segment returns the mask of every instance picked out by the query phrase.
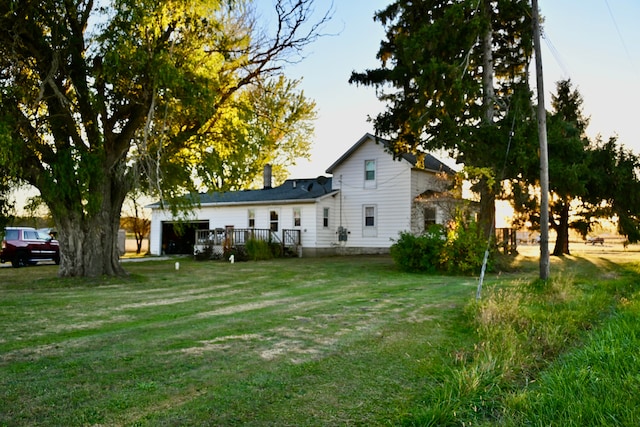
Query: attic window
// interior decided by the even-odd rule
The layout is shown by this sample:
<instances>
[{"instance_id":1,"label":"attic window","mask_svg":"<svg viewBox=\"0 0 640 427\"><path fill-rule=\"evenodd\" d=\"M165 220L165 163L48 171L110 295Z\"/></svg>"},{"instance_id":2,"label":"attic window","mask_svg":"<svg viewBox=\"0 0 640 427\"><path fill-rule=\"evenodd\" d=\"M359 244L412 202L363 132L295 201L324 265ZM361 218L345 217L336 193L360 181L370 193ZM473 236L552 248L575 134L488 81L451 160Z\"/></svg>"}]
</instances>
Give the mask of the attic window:
<instances>
[{"instance_id":1,"label":"attic window","mask_svg":"<svg viewBox=\"0 0 640 427\"><path fill-rule=\"evenodd\" d=\"M368 181L375 181L376 176L376 164L375 160L365 160L365 180Z\"/></svg>"}]
</instances>

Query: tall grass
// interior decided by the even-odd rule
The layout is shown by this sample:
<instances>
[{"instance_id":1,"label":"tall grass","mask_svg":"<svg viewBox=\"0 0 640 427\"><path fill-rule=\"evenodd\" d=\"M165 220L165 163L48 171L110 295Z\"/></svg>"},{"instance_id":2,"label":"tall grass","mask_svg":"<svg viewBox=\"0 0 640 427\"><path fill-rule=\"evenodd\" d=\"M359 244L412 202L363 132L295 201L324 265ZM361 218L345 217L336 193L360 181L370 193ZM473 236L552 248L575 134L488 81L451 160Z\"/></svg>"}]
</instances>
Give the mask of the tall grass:
<instances>
[{"instance_id":1,"label":"tall grass","mask_svg":"<svg viewBox=\"0 0 640 427\"><path fill-rule=\"evenodd\" d=\"M539 381L533 386L513 393L506 399L505 424L509 426L531 425L548 426L546 425L579 426L591 425L632 426L640 424L640 358L638 351L640 347L640 304L635 297L632 303L623 298L621 306L615 315L589 337L583 347L562 357L551 365L540 377Z\"/></svg>"},{"instance_id":2,"label":"tall grass","mask_svg":"<svg viewBox=\"0 0 640 427\"><path fill-rule=\"evenodd\" d=\"M639 326L637 304L628 302L635 296L637 274L631 271L626 277L594 275L558 274L548 282L518 280L489 289L481 301L470 303L466 309L469 323L475 325L476 339L474 346L460 351L454 356L459 364L443 372L439 386L428 389L422 400L404 420L403 424L412 426L485 425L576 425L637 425L640 420L640 407L634 399L628 406L622 396L640 389L640 356L636 356ZM581 404L568 408L575 400L582 400ZM614 386L619 388L616 393L608 393ZM616 360L612 353L625 360ZM619 311L620 300L625 306ZM635 424L625 424L635 419Z\"/></svg>"}]
</instances>

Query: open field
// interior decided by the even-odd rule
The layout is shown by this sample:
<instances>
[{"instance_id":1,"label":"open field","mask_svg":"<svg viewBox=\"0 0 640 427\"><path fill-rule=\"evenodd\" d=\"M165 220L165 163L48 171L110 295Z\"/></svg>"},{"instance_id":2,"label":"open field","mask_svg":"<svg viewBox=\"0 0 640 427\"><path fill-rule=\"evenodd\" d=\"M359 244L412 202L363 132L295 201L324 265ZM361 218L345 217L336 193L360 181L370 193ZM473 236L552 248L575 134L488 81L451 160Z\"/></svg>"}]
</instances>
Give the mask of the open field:
<instances>
[{"instance_id":1,"label":"open field","mask_svg":"<svg viewBox=\"0 0 640 427\"><path fill-rule=\"evenodd\" d=\"M460 374L480 360L476 350L487 342L473 312L477 278L411 275L397 271L389 257L291 259L231 264L180 259L180 270L175 269L173 260L128 263L129 278L57 279L55 265L0 270L0 425L14 426L137 425L239 425L272 426L379 425L438 425L429 404ZM552 274L576 277L582 288L605 281L618 288L599 297L597 307L585 314L578 331L563 339L566 345L526 369L531 378L560 354L581 342L582 337L611 315L621 297L631 302L635 295L636 264L640 254L632 249L599 254L600 247L577 248L590 252L552 263ZM493 287L508 289L536 280L536 247L525 248L511 272L487 275L485 295L492 295ZM495 405L509 404L502 392L480 390L494 402L474 420L490 423L500 418ZM512 393L526 393L521 378L507 380ZM450 425L460 425L466 411L458 409ZM519 394L518 409L529 398ZM466 409L464 394L456 398Z\"/></svg>"}]
</instances>

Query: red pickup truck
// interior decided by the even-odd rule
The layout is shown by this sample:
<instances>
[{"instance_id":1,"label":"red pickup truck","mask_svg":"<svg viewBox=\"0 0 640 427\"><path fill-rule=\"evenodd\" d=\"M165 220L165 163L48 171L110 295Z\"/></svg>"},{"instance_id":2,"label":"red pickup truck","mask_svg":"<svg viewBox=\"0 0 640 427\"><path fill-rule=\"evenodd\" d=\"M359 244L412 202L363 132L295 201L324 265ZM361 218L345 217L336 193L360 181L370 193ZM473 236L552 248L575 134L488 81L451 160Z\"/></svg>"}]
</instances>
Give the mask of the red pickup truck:
<instances>
[{"instance_id":1,"label":"red pickup truck","mask_svg":"<svg viewBox=\"0 0 640 427\"><path fill-rule=\"evenodd\" d=\"M30 227L7 227L4 231L0 254L0 263L11 262L13 267L20 267L35 264L40 261L49 260L59 264L60 260L59 245L58 241L54 239L50 236Z\"/></svg>"}]
</instances>

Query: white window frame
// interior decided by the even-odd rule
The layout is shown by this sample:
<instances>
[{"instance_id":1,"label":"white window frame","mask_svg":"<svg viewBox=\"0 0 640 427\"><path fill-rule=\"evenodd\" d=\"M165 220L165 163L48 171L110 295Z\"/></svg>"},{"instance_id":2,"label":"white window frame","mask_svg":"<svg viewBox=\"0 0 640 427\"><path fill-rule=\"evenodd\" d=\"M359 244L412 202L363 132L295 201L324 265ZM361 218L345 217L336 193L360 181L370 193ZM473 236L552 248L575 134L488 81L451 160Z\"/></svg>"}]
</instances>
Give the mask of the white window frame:
<instances>
[{"instance_id":1,"label":"white window frame","mask_svg":"<svg viewBox=\"0 0 640 427\"><path fill-rule=\"evenodd\" d=\"M279 232L280 230L280 211L276 209L270 209L269 212L269 229L273 232ZM274 222L273 215L274 213L275 215L275 220ZM275 231L273 227L275 223Z\"/></svg>"},{"instance_id":2,"label":"white window frame","mask_svg":"<svg viewBox=\"0 0 640 427\"><path fill-rule=\"evenodd\" d=\"M247 213L248 221L248 228L255 228L255 210L253 209L248 209Z\"/></svg>"},{"instance_id":3,"label":"white window frame","mask_svg":"<svg viewBox=\"0 0 640 427\"><path fill-rule=\"evenodd\" d=\"M323 228L329 228L330 226L330 208L328 207L324 207L323 210Z\"/></svg>"},{"instance_id":4,"label":"white window frame","mask_svg":"<svg viewBox=\"0 0 640 427\"><path fill-rule=\"evenodd\" d=\"M364 161L364 188L368 189L369 188L376 188L377 184L377 177L378 173L377 162L375 159L368 159ZM371 172L373 176L369 179L369 173ZM369 168L369 165L372 165L372 169Z\"/></svg>"},{"instance_id":5,"label":"white window frame","mask_svg":"<svg viewBox=\"0 0 640 427\"><path fill-rule=\"evenodd\" d=\"M296 228L300 228L301 226L301 208L299 207L295 207L292 209L293 223L293 227Z\"/></svg>"},{"instance_id":6,"label":"white window frame","mask_svg":"<svg viewBox=\"0 0 640 427\"><path fill-rule=\"evenodd\" d=\"M378 214L378 210L377 205L366 204L362 206L362 223L363 237L377 237ZM373 218L373 224L367 226L367 218ZM373 215L367 215L372 211Z\"/></svg>"},{"instance_id":7,"label":"white window frame","mask_svg":"<svg viewBox=\"0 0 640 427\"><path fill-rule=\"evenodd\" d=\"M437 224L438 212L438 211L437 207L433 206L425 206L423 212L423 224L425 232L431 225L433 225ZM434 215L428 215L428 211Z\"/></svg>"}]
</instances>

